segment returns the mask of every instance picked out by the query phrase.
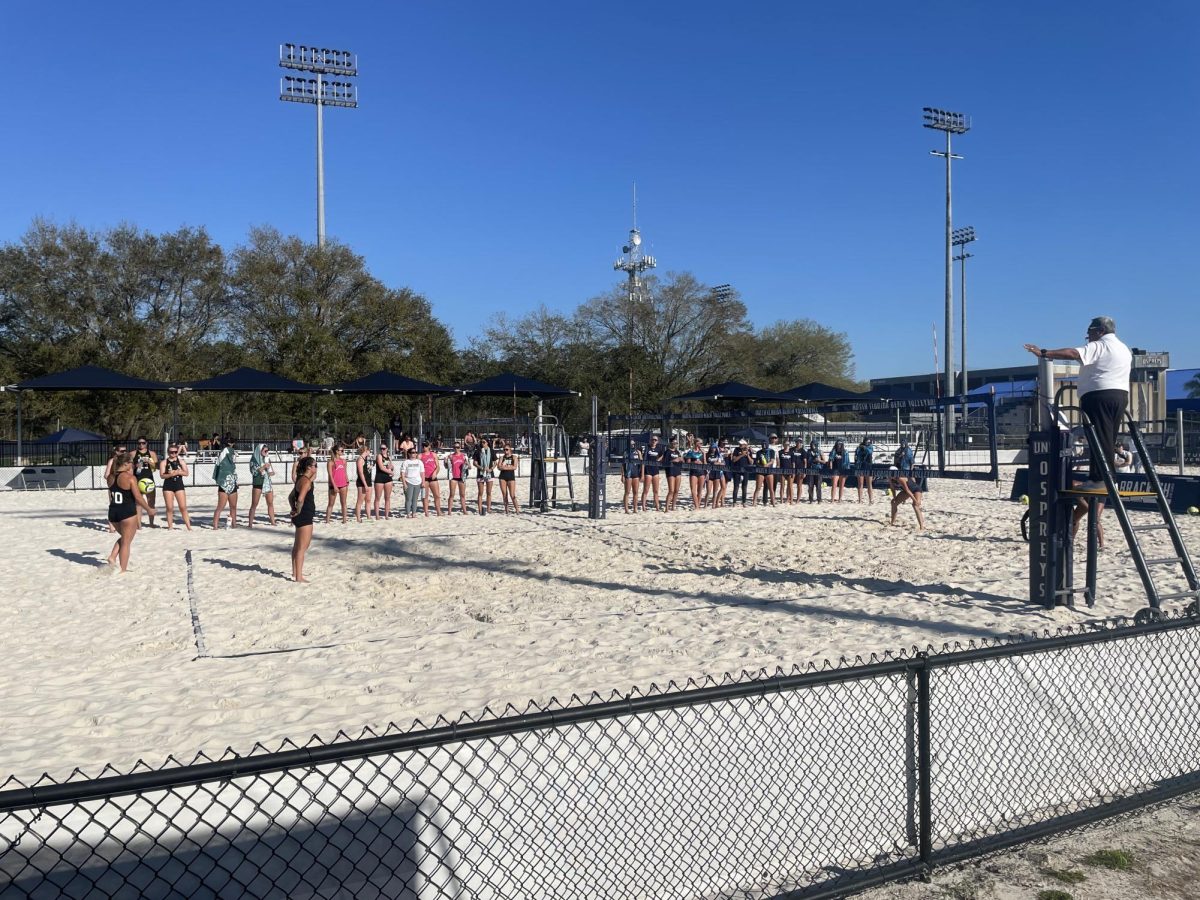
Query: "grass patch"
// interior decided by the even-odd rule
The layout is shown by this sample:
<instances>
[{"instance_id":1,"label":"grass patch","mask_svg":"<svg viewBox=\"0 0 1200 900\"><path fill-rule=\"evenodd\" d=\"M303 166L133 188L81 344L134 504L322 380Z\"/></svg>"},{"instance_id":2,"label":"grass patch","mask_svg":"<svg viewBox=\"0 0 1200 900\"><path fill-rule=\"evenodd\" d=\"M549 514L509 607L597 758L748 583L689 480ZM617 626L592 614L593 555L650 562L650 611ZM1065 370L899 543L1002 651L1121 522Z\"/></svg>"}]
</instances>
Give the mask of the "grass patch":
<instances>
[{"instance_id":1,"label":"grass patch","mask_svg":"<svg viewBox=\"0 0 1200 900\"><path fill-rule=\"evenodd\" d=\"M1082 871L1070 869L1062 870L1047 868L1042 870L1043 874L1058 881L1068 884L1077 884L1085 881L1087 877Z\"/></svg>"},{"instance_id":2,"label":"grass patch","mask_svg":"<svg viewBox=\"0 0 1200 900\"><path fill-rule=\"evenodd\" d=\"M1087 876L1078 869L1043 869L1042 874L1049 878L1054 878L1055 881L1060 881L1064 884L1078 884L1082 881L1087 881Z\"/></svg>"},{"instance_id":3,"label":"grass patch","mask_svg":"<svg viewBox=\"0 0 1200 900\"><path fill-rule=\"evenodd\" d=\"M1074 900L1073 895L1065 891L1055 889L1041 890L1037 895L1037 900Z\"/></svg>"},{"instance_id":4,"label":"grass patch","mask_svg":"<svg viewBox=\"0 0 1200 900\"><path fill-rule=\"evenodd\" d=\"M1095 866L1113 870L1126 871L1132 869L1134 865L1134 857L1126 851L1105 849L1094 852L1081 861L1086 865Z\"/></svg>"}]
</instances>

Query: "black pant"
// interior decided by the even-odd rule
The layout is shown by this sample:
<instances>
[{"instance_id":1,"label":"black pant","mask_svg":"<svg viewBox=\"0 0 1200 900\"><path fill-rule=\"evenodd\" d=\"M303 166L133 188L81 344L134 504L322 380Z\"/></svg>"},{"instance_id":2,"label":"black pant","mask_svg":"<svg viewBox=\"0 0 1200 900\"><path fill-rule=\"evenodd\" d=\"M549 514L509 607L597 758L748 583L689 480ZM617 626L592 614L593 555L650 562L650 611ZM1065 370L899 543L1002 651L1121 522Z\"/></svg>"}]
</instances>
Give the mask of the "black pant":
<instances>
[{"instance_id":1,"label":"black pant","mask_svg":"<svg viewBox=\"0 0 1200 900\"><path fill-rule=\"evenodd\" d=\"M1081 408L1095 429L1100 450L1112 470L1116 442L1128 402L1128 392L1123 390L1098 390L1084 394L1080 401ZM1096 481L1103 481L1103 470L1099 459L1091 458L1089 466L1089 480Z\"/></svg>"},{"instance_id":2,"label":"black pant","mask_svg":"<svg viewBox=\"0 0 1200 900\"><path fill-rule=\"evenodd\" d=\"M747 474L734 471L731 476L733 481L733 488L732 503L738 502L738 493L740 489L742 502L745 503L747 496L747 485L749 476Z\"/></svg>"}]
</instances>

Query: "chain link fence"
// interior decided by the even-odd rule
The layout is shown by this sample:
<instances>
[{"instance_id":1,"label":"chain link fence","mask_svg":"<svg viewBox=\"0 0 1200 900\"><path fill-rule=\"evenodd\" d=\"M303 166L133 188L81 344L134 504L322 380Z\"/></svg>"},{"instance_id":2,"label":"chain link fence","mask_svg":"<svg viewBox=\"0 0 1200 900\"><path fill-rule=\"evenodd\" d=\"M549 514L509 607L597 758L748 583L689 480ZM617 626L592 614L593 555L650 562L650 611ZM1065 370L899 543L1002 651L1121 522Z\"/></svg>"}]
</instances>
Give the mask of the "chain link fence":
<instances>
[{"instance_id":1,"label":"chain link fence","mask_svg":"<svg viewBox=\"0 0 1200 900\"><path fill-rule=\"evenodd\" d=\"M477 898L749 898L835 896L1200 787L1200 630L1195 619L1179 618L1142 626L1121 625L1030 641L891 657L824 669L679 686L605 699L598 697L375 735L179 765L24 786L10 780L0 792L0 897L236 897Z\"/></svg>"}]
</instances>

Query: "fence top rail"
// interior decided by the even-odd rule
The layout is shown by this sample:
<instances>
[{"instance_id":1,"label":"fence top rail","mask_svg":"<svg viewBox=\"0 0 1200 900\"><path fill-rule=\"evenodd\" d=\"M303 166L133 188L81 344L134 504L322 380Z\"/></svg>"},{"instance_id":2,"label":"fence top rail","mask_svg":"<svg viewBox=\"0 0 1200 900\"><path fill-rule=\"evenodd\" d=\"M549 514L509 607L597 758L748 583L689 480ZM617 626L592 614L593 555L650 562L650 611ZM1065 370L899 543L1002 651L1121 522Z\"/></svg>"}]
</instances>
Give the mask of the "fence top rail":
<instances>
[{"instance_id":1,"label":"fence top rail","mask_svg":"<svg viewBox=\"0 0 1200 900\"><path fill-rule=\"evenodd\" d=\"M579 705L545 708L492 718L460 720L404 732L192 764L74 781L54 782L0 791L0 813L39 808L180 787L410 751L445 744L484 740L598 720L623 718L653 712L855 681L1047 652L1200 626L1200 618L1183 614L1138 626L1123 619L1105 620L1074 631L1065 628L1053 635L1016 636L989 644L945 645L939 650L900 654L824 667L759 678L750 678L676 690L669 689Z\"/></svg>"}]
</instances>

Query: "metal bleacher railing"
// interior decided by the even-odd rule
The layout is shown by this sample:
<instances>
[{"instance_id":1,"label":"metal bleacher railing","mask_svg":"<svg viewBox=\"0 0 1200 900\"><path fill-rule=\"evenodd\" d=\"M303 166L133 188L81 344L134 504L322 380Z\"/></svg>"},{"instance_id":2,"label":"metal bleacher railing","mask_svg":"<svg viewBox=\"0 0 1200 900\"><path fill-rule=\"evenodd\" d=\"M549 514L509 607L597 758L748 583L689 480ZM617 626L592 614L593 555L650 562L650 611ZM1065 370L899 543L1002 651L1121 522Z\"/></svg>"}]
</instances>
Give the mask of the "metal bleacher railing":
<instances>
[{"instance_id":1,"label":"metal bleacher railing","mask_svg":"<svg viewBox=\"0 0 1200 900\"><path fill-rule=\"evenodd\" d=\"M559 702L365 737L197 762L104 777L3 784L0 793L0 883L5 897L347 896L412 898L829 897L907 875L1200 788L1200 620L1181 616L1142 626L1110 623L1039 639L892 656L823 668Z\"/></svg>"}]
</instances>

